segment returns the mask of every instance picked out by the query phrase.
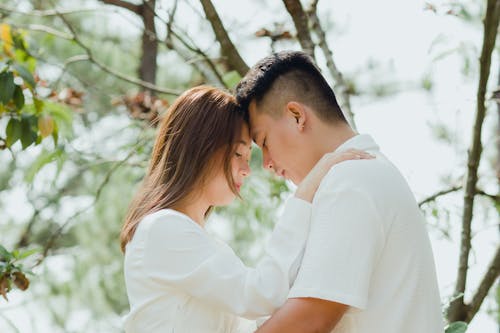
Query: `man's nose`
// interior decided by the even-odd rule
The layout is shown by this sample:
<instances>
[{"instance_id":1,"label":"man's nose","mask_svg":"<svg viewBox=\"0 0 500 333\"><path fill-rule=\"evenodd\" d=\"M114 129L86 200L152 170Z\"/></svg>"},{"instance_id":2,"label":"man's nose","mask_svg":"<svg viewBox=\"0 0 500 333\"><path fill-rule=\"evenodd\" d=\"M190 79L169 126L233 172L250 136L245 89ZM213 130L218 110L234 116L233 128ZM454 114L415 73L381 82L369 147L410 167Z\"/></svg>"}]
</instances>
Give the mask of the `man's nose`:
<instances>
[{"instance_id":1,"label":"man's nose","mask_svg":"<svg viewBox=\"0 0 500 333\"><path fill-rule=\"evenodd\" d=\"M266 169L272 170L274 166L273 162L271 158L267 152L265 151L263 151L263 167Z\"/></svg>"}]
</instances>

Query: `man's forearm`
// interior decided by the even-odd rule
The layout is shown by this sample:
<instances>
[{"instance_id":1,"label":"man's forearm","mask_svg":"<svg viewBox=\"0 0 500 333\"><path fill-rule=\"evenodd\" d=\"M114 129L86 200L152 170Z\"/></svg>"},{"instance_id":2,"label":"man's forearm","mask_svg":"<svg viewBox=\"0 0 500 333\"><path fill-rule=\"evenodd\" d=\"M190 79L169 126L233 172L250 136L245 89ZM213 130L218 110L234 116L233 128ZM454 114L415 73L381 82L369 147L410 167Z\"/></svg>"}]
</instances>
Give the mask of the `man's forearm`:
<instances>
[{"instance_id":1,"label":"man's forearm","mask_svg":"<svg viewBox=\"0 0 500 333\"><path fill-rule=\"evenodd\" d=\"M255 332L258 333L280 333L284 332L291 333L329 333L341 319L347 308L344 304L311 298L294 298L288 300L283 307L282 307Z\"/></svg>"}]
</instances>

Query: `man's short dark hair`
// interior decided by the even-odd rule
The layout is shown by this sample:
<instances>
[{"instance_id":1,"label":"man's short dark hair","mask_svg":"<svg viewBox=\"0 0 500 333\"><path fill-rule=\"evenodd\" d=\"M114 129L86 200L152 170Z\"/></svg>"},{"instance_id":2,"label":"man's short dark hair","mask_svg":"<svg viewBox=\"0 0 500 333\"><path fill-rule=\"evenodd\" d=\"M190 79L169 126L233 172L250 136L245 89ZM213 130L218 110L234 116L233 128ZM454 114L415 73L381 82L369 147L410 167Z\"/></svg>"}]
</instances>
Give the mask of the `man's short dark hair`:
<instances>
[{"instance_id":1,"label":"man's short dark hair","mask_svg":"<svg viewBox=\"0 0 500 333\"><path fill-rule=\"evenodd\" d=\"M347 122L337 102L334 92L310 56L303 52L299 51L282 51L263 58L252 67L237 86L235 92L237 101L244 110L248 110L249 104L253 101L258 105L262 102L268 93L272 91L276 83L280 82L279 92L285 93L291 96L295 100L311 107L316 111L318 117L326 121L339 121Z\"/></svg>"}]
</instances>

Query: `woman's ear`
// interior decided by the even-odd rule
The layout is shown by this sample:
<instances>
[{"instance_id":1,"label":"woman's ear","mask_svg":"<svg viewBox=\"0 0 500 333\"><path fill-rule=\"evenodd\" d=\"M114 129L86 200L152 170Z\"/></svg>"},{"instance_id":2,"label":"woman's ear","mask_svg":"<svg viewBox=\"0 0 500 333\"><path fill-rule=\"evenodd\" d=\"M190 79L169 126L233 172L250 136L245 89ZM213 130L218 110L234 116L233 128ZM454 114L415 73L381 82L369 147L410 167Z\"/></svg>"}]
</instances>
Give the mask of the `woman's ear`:
<instances>
[{"instance_id":1,"label":"woman's ear","mask_svg":"<svg viewBox=\"0 0 500 333\"><path fill-rule=\"evenodd\" d=\"M302 132L305 128L307 117L307 113L305 109L305 106L301 103L293 101L291 101L287 103L286 107L286 111L287 115L291 117L294 120L297 127L300 132Z\"/></svg>"}]
</instances>

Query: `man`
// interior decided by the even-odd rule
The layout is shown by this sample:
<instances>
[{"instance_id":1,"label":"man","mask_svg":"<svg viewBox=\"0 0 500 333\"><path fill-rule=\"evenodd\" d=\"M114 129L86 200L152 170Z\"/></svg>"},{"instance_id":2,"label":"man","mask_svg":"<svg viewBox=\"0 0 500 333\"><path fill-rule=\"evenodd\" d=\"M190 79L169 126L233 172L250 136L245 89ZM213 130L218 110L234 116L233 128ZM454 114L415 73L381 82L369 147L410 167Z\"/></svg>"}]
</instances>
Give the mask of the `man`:
<instances>
[{"instance_id":1,"label":"man","mask_svg":"<svg viewBox=\"0 0 500 333\"><path fill-rule=\"evenodd\" d=\"M287 301L257 332L265 333L269 332L402 333L437 333L443 331L440 301L432 252L423 217L405 180L394 166L390 163L370 136L356 134L348 124L337 103L334 93L310 57L301 52L285 51L266 57L253 66L236 88L237 99L249 115L252 138L262 149L264 166L298 185L324 153L352 148L363 150L375 155L376 159L347 161L334 166L321 183L313 202L311 228L300 269Z\"/></svg>"}]
</instances>

